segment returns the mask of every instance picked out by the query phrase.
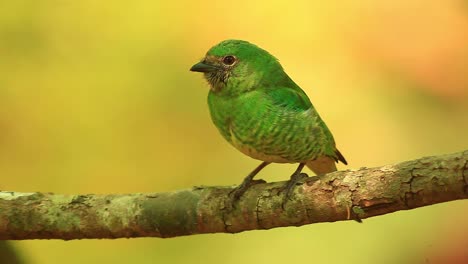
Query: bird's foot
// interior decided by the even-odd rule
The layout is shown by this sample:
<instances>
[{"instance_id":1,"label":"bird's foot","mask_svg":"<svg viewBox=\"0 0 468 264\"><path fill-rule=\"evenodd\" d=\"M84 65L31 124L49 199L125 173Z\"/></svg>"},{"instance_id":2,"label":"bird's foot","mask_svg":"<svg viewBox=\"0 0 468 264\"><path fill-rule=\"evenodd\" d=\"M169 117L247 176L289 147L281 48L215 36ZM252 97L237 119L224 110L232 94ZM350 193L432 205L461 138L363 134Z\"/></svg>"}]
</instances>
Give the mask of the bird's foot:
<instances>
[{"instance_id":1,"label":"bird's foot","mask_svg":"<svg viewBox=\"0 0 468 264\"><path fill-rule=\"evenodd\" d=\"M241 197L247 190L249 188L254 185L264 183L266 183L266 181L262 179L259 179L257 180L243 181L240 185L234 188L229 194L229 196L231 200L231 204L234 208L234 205L238 202Z\"/></svg>"},{"instance_id":2,"label":"bird's foot","mask_svg":"<svg viewBox=\"0 0 468 264\"><path fill-rule=\"evenodd\" d=\"M294 188L299 181L303 179L308 178L308 176L306 173L296 172L291 176L291 177L284 189L283 188L284 194L282 203L282 207L283 209L285 208L285 204L290 200L294 190Z\"/></svg>"},{"instance_id":3,"label":"bird's foot","mask_svg":"<svg viewBox=\"0 0 468 264\"><path fill-rule=\"evenodd\" d=\"M305 180L305 183L310 186L311 185L312 185L316 182L320 180L320 176L316 175L317 176L309 177Z\"/></svg>"},{"instance_id":4,"label":"bird's foot","mask_svg":"<svg viewBox=\"0 0 468 264\"><path fill-rule=\"evenodd\" d=\"M231 191L228 196L229 196L231 201L230 204L231 208L235 207L234 206L240 198L246 191L250 186L261 183L266 183L266 181L260 179L258 180L253 180L254 176L270 163L265 161L258 166L246 177L244 179L242 183Z\"/></svg>"}]
</instances>

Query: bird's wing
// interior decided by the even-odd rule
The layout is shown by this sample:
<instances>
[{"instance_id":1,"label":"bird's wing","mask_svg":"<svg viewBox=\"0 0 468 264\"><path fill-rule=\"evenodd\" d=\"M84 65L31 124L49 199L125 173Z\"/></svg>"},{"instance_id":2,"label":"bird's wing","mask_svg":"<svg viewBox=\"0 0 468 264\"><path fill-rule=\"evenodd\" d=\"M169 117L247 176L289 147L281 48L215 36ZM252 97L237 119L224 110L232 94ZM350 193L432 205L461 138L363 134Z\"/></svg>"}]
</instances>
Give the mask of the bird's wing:
<instances>
[{"instance_id":1,"label":"bird's wing","mask_svg":"<svg viewBox=\"0 0 468 264\"><path fill-rule=\"evenodd\" d=\"M312 104L307 96L302 90L285 87L276 87L278 88L268 90L267 94L273 105L280 107L287 111L293 111L297 112L301 111L305 111L311 108Z\"/></svg>"},{"instance_id":2,"label":"bird's wing","mask_svg":"<svg viewBox=\"0 0 468 264\"><path fill-rule=\"evenodd\" d=\"M302 112L311 109L312 105L307 95L298 87L291 88L285 87L280 87L267 91L273 106L274 105L281 108L283 112ZM323 137L328 139L331 144L329 154L336 162L340 161L345 164L347 164L347 162L343 155L336 148L333 137L331 133L326 125L321 119L315 111L311 112L316 115L316 120L323 129L321 131Z\"/></svg>"}]
</instances>

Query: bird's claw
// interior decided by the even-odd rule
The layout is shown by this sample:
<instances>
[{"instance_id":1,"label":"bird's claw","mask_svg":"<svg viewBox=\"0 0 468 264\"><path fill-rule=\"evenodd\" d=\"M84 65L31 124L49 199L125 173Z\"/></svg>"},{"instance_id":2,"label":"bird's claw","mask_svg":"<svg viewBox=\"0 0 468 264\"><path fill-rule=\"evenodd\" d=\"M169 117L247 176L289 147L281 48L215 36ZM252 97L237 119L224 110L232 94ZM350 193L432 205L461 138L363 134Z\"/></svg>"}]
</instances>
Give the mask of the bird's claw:
<instances>
[{"instance_id":1,"label":"bird's claw","mask_svg":"<svg viewBox=\"0 0 468 264\"><path fill-rule=\"evenodd\" d=\"M233 189L229 194L229 196L231 201L231 205L233 208L235 204L239 201L241 197L247 190L249 188L254 185L259 184L266 183L266 181L262 179L257 179L259 180L253 180L246 182L245 181L243 182L238 186Z\"/></svg>"},{"instance_id":2,"label":"bird's claw","mask_svg":"<svg viewBox=\"0 0 468 264\"><path fill-rule=\"evenodd\" d=\"M233 204L237 202L239 200L243 193L245 193L245 188L241 188L241 186L238 186L233 189L233 190L229 192L229 196L231 199L231 203Z\"/></svg>"},{"instance_id":3,"label":"bird's claw","mask_svg":"<svg viewBox=\"0 0 468 264\"><path fill-rule=\"evenodd\" d=\"M285 209L285 206L288 201L291 200L295 185L301 180L309 177L308 176L306 173L296 173L298 174L293 174L285 187L282 191L283 192L284 190L284 194L282 204L281 204L283 209Z\"/></svg>"}]
</instances>

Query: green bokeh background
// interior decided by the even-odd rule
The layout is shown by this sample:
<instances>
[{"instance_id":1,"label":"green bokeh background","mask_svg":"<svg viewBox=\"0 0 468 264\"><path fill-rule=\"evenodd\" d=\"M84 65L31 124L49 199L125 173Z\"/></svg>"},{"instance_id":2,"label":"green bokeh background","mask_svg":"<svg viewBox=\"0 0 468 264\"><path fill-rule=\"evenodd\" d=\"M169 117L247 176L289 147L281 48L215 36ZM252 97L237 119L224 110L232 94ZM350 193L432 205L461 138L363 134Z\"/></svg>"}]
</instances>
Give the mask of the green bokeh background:
<instances>
[{"instance_id":1,"label":"green bokeh background","mask_svg":"<svg viewBox=\"0 0 468 264\"><path fill-rule=\"evenodd\" d=\"M198 185L231 185L239 183L258 162L239 153L225 142L211 123L206 103L208 88L201 75L189 72L189 67L202 58L209 47L226 38L245 39L261 46L279 58L289 75L306 91L333 133L340 149L349 161L349 166L340 169L377 166L420 157L461 151L468 148L468 7L465 1L412 0L376 1L309 1L267 2L242 0L225 2L167 1L16 0L0 2L0 190L70 193L119 193L172 191ZM26 263L281 263L304 261L318 263L419 263L466 254L468 210L468 201L458 201L367 219L363 224L344 222L247 232L235 235L215 234L165 239L151 238L108 240L56 241L21 241L12 243ZM295 165L271 165L259 177L272 181L287 180Z\"/></svg>"}]
</instances>

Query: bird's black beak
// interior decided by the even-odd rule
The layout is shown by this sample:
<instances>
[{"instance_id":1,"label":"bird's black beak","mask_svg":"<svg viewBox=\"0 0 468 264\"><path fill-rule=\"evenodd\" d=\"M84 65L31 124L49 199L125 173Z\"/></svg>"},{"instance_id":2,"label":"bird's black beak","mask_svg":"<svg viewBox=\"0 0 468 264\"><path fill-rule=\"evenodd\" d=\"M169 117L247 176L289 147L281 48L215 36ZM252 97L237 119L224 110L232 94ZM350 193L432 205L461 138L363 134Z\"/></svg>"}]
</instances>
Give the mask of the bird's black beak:
<instances>
[{"instance_id":1,"label":"bird's black beak","mask_svg":"<svg viewBox=\"0 0 468 264\"><path fill-rule=\"evenodd\" d=\"M200 62L194 65L190 68L190 71L199 72L205 72L203 73L209 72L213 72L218 70L218 67L208 64L207 64L203 62Z\"/></svg>"}]
</instances>

